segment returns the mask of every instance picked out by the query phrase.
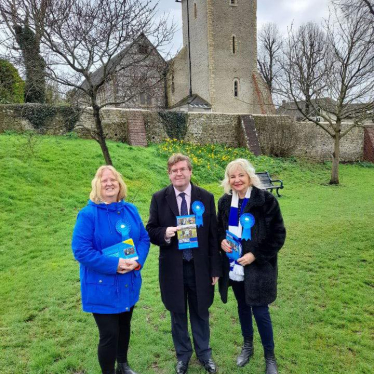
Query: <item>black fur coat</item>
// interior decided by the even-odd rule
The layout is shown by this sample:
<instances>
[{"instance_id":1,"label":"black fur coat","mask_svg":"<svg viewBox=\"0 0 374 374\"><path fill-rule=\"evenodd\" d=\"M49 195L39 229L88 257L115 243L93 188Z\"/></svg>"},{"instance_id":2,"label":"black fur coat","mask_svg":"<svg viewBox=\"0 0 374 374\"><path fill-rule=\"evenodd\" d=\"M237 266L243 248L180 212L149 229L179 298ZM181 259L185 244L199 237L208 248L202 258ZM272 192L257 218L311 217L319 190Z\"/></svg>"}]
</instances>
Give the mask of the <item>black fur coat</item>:
<instances>
[{"instance_id":1,"label":"black fur coat","mask_svg":"<svg viewBox=\"0 0 374 374\"><path fill-rule=\"evenodd\" d=\"M253 187L249 201L244 209L244 213L251 213L255 218L255 223L251 230L251 240L242 240L243 254L252 252L256 259L253 263L244 267L245 298L248 305L255 306L261 306L268 305L276 299L277 291L277 277L278 273L277 262L277 253L282 247L285 241L286 233L279 205L277 199L269 192ZM221 241L226 238L226 232L228 225L232 195L225 194L220 199L218 203L218 233L219 247L221 247ZM226 304L229 284L229 260L223 251L223 276L219 280L219 289L222 301Z\"/></svg>"}]
</instances>

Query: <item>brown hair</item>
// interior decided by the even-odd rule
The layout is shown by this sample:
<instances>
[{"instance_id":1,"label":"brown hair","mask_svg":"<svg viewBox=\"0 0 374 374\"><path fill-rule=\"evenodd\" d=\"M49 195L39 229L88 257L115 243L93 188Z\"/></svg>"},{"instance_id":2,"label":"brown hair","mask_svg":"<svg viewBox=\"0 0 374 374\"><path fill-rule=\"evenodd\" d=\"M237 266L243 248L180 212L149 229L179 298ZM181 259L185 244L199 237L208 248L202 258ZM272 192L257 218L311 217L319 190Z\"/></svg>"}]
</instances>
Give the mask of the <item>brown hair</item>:
<instances>
[{"instance_id":1,"label":"brown hair","mask_svg":"<svg viewBox=\"0 0 374 374\"><path fill-rule=\"evenodd\" d=\"M174 153L169 159L167 164L168 168L168 170L169 174L172 167L172 166L181 161L186 161L188 166L189 170L192 170L192 165L191 161L189 157L184 155L180 153Z\"/></svg>"}]
</instances>

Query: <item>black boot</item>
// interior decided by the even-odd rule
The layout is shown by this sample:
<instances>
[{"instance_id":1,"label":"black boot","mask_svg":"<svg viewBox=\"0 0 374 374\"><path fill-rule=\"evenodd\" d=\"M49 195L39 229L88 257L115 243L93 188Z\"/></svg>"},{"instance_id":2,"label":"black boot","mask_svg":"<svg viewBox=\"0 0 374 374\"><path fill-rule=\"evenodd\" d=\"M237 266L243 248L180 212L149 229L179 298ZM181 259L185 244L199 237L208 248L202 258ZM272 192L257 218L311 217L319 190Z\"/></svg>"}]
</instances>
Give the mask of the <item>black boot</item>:
<instances>
[{"instance_id":1,"label":"black boot","mask_svg":"<svg viewBox=\"0 0 374 374\"><path fill-rule=\"evenodd\" d=\"M265 356L266 370L266 374L278 374L278 370L276 360L274 353L274 351L265 351Z\"/></svg>"},{"instance_id":2,"label":"black boot","mask_svg":"<svg viewBox=\"0 0 374 374\"><path fill-rule=\"evenodd\" d=\"M253 346L253 337L249 337L251 338L244 338L244 343L240 354L237 358L237 366L241 367L245 366L253 355L254 351Z\"/></svg>"},{"instance_id":3,"label":"black boot","mask_svg":"<svg viewBox=\"0 0 374 374\"><path fill-rule=\"evenodd\" d=\"M116 369L116 374L137 374L136 372L131 369L128 363L129 362L124 362L126 363L118 363L117 370Z\"/></svg>"}]
</instances>

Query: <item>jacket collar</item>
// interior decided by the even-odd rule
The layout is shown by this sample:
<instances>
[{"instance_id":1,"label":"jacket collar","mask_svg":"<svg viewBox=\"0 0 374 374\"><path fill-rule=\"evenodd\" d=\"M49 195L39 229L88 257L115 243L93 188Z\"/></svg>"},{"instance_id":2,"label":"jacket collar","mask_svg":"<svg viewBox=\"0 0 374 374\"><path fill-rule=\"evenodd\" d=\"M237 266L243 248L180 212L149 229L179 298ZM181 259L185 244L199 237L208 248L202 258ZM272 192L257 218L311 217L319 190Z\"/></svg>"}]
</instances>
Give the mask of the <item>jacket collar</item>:
<instances>
[{"instance_id":1,"label":"jacket collar","mask_svg":"<svg viewBox=\"0 0 374 374\"><path fill-rule=\"evenodd\" d=\"M253 186L251 194L249 201L246 206L244 210L244 212L248 212L251 208L256 206L260 206L264 205L265 201L265 196L264 191L254 186Z\"/></svg>"},{"instance_id":2,"label":"jacket collar","mask_svg":"<svg viewBox=\"0 0 374 374\"><path fill-rule=\"evenodd\" d=\"M100 203L95 203L91 200L89 200L88 204L96 207L100 209L103 209L109 211L114 211L123 209L126 203L122 200L118 202L114 202L110 204Z\"/></svg>"},{"instance_id":3,"label":"jacket collar","mask_svg":"<svg viewBox=\"0 0 374 374\"><path fill-rule=\"evenodd\" d=\"M244 212L249 212L252 207L264 205L265 201L265 195L264 191L254 186L253 185L250 198L244 210ZM225 198L226 200L226 204L230 205L231 203L232 195L227 194Z\"/></svg>"}]
</instances>

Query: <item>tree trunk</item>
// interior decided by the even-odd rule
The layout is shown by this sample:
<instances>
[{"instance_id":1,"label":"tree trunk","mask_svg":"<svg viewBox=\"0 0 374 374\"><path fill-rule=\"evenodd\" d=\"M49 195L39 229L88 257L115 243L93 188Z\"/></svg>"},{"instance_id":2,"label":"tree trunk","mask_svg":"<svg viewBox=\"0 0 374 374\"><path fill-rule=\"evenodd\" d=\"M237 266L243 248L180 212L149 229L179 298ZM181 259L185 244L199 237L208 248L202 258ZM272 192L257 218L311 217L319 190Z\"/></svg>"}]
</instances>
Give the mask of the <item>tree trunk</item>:
<instances>
[{"instance_id":1,"label":"tree trunk","mask_svg":"<svg viewBox=\"0 0 374 374\"><path fill-rule=\"evenodd\" d=\"M16 40L22 52L23 60L26 74L26 78L24 94L26 103L45 103L45 70L46 64L40 53L40 46L39 42L36 38L35 34L27 25L23 27L16 24L15 28Z\"/></svg>"},{"instance_id":2,"label":"tree trunk","mask_svg":"<svg viewBox=\"0 0 374 374\"><path fill-rule=\"evenodd\" d=\"M113 165L110 155L108 147L107 147L105 135L103 130L102 123L100 115L100 110L98 106L94 104L93 107L93 114L95 122L96 131L96 135L95 139L100 145L105 161L106 165Z\"/></svg>"},{"instance_id":3,"label":"tree trunk","mask_svg":"<svg viewBox=\"0 0 374 374\"><path fill-rule=\"evenodd\" d=\"M334 184L338 185L339 183L339 169L340 149L340 133L335 133L334 142L334 147L333 158L331 175L330 184Z\"/></svg>"}]
</instances>

